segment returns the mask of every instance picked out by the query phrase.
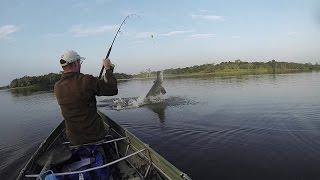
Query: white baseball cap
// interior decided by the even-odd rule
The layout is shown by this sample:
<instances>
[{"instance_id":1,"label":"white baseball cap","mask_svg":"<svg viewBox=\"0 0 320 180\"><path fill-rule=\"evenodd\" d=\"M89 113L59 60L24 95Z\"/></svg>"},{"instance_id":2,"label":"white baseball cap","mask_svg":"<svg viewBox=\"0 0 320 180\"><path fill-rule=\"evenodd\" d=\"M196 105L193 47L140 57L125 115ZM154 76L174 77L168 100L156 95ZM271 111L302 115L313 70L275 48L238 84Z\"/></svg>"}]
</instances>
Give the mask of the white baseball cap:
<instances>
[{"instance_id":1,"label":"white baseball cap","mask_svg":"<svg viewBox=\"0 0 320 180\"><path fill-rule=\"evenodd\" d=\"M84 59L85 61L85 58L80 56L76 51L70 50L68 51L67 51L61 56L60 63L62 67L67 65L78 60L80 60L82 62Z\"/></svg>"}]
</instances>

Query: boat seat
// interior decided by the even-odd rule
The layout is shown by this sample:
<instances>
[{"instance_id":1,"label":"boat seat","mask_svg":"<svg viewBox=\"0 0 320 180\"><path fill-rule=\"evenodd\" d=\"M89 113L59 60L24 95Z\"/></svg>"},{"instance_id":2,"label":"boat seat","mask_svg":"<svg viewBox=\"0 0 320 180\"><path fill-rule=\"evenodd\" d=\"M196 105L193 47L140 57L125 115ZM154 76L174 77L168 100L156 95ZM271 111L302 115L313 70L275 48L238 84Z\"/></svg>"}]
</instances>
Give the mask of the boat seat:
<instances>
[{"instance_id":1,"label":"boat seat","mask_svg":"<svg viewBox=\"0 0 320 180\"><path fill-rule=\"evenodd\" d=\"M111 135L106 135L104 138L98 141L87 143L82 145L84 145L88 144L89 145L94 144L108 140L110 139L108 138L113 138L113 136ZM66 142L62 142L63 145L71 144L71 142L67 141Z\"/></svg>"},{"instance_id":2,"label":"boat seat","mask_svg":"<svg viewBox=\"0 0 320 180\"><path fill-rule=\"evenodd\" d=\"M111 143L116 143L118 141L124 140L128 138L129 137L120 137L122 138L118 138L110 140L103 140L91 143L89 143L78 145L69 145L70 150L71 149L75 149L79 148L83 146L98 145L106 144ZM70 142L63 142L62 144L67 145L65 144L70 144Z\"/></svg>"},{"instance_id":3,"label":"boat seat","mask_svg":"<svg viewBox=\"0 0 320 180\"><path fill-rule=\"evenodd\" d=\"M90 164L96 160L93 158L83 158L85 159L81 159L80 161L77 161L73 163L66 165L63 167L63 172L68 172L76 170L82 167Z\"/></svg>"}]
</instances>

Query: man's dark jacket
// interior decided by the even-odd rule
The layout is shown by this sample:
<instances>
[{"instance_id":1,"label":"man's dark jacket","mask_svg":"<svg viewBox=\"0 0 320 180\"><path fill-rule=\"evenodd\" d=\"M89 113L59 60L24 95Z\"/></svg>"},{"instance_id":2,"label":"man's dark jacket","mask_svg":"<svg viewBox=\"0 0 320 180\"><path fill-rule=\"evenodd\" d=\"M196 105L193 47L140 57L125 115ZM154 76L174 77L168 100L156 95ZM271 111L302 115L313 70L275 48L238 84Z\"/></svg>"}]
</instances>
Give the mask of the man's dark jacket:
<instances>
[{"instance_id":1,"label":"man's dark jacket","mask_svg":"<svg viewBox=\"0 0 320 180\"><path fill-rule=\"evenodd\" d=\"M118 91L117 86L117 81L114 76L111 70L107 70L104 79L99 79L91 75L87 75L80 73L73 72L69 73L64 73L59 81L55 84L54 88L54 92L61 109L64 120L65 118L66 132L68 138L73 145L78 145L82 144L96 141L102 139L106 134L107 130L101 118L97 113L96 100L96 96L108 96L117 95Z\"/></svg>"}]
</instances>

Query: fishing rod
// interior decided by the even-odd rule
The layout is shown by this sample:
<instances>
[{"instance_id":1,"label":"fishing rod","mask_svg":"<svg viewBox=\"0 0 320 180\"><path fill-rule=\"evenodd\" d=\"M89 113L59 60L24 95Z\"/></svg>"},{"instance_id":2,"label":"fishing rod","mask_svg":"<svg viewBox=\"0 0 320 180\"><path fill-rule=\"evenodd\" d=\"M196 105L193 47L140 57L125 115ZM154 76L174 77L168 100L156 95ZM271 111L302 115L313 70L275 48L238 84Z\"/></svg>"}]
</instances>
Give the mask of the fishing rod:
<instances>
[{"instance_id":1,"label":"fishing rod","mask_svg":"<svg viewBox=\"0 0 320 180\"><path fill-rule=\"evenodd\" d=\"M114 43L120 31L122 26L124 25L126 21L129 17L134 15L135 14L130 14L126 16L124 20L123 20L116 33L114 37L110 47L109 48L108 52L105 59L106 59L108 58L110 54ZM102 76L104 69L104 65L102 65L102 67L100 71L99 78L99 80Z\"/></svg>"}]
</instances>

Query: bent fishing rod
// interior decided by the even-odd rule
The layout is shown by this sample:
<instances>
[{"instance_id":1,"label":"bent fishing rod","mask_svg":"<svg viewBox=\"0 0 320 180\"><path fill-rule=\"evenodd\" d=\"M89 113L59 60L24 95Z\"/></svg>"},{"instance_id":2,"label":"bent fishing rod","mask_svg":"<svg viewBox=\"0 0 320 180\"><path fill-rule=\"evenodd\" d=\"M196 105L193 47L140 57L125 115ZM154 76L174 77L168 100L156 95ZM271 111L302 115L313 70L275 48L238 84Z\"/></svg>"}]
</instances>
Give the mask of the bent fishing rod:
<instances>
[{"instance_id":1,"label":"bent fishing rod","mask_svg":"<svg viewBox=\"0 0 320 180\"><path fill-rule=\"evenodd\" d=\"M129 14L131 15L127 15L124 20L123 20L116 33L114 37L110 47L109 48L108 52L105 59L106 59L108 58L110 54L114 43L120 31L122 26L124 25L126 21L129 17L135 15L133 14ZM102 65L102 67L100 71L99 78L99 80L102 76L104 69L104 65Z\"/></svg>"}]
</instances>

